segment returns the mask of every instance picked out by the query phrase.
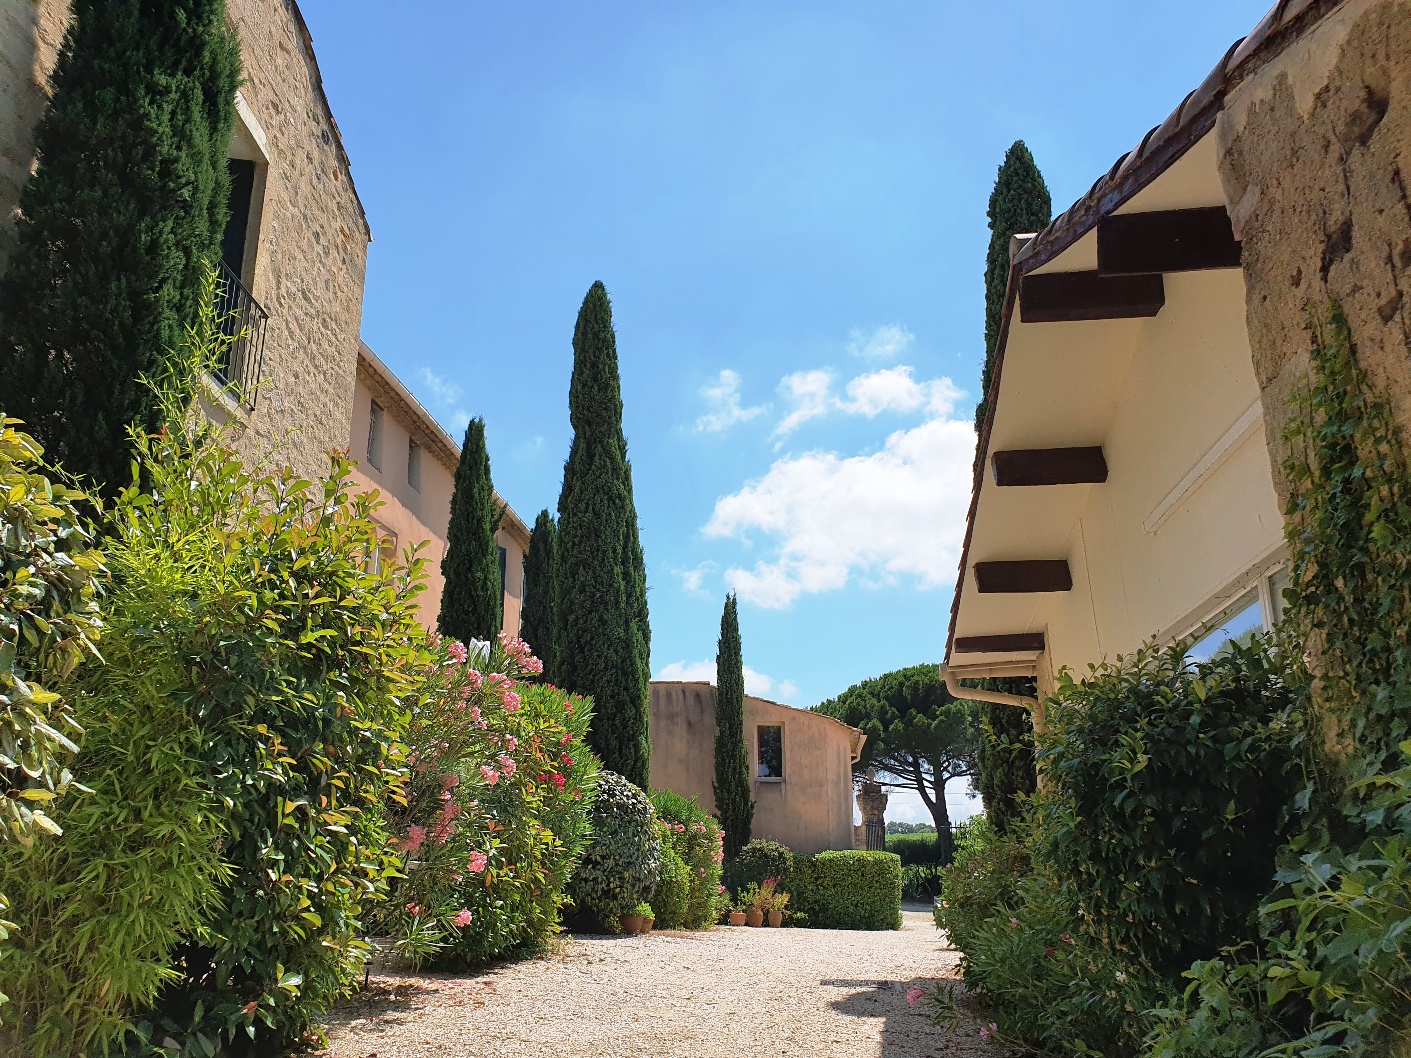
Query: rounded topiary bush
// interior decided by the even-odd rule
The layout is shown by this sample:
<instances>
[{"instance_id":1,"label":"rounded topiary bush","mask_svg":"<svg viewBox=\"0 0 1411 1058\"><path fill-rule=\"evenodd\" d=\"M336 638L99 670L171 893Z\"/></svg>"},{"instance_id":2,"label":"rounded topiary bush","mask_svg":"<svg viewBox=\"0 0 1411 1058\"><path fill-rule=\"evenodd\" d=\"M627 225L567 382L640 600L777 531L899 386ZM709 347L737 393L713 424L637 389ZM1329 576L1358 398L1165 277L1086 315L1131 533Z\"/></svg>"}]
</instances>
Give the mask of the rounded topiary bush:
<instances>
[{"instance_id":1,"label":"rounded topiary bush","mask_svg":"<svg viewBox=\"0 0 1411 1058\"><path fill-rule=\"evenodd\" d=\"M596 799L590 815L593 838L571 879L570 894L579 911L591 915L607 928L615 929L619 916L632 913L634 908L652 894L660 878L662 855L662 844L656 828L656 818L650 802L643 791L618 774L604 770L598 775Z\"/></svg>"},{"instance_id":2,"label":"rounded topiary bush","mask_svg":"<svg viewBox=\"0 0 1411 1058\"><path fill-rule=\"evenodd\" d=\"M788 847L779 842L763 839L755 839L746 844L734 861L727 866L727 886L735 892L750 885L759 885L769 878L777 878L783 884L794 871L794 857Z\"/></svg>"},{"instance_id":3,"label":"rounded topiary bush","mask_svg":"<svg viewBox=\"0 0 1411 1058\"><path fill-rule=\"evenodd\" d=\"M656 922L656 928L680 928L684 923L691 895L691 881L689 869L679 855L669 846L663 846L660 877L650 900Z\"/></svg>"}]
</instances>

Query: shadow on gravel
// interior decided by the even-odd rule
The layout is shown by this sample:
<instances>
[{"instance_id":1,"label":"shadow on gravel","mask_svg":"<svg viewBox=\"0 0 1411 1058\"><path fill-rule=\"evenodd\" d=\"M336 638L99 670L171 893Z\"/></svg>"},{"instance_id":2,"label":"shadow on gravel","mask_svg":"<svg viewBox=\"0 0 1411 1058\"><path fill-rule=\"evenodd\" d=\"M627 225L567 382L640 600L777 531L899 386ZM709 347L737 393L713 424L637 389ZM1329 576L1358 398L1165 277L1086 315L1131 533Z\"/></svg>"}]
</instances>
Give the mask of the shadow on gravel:
<instances>
[{"instance_id":1,"label":"shadow on gravel","mask_svg":"<svg viewBox=\"0 0 1411 1058\"><path fill-rule=\"evenodd\" d=\"M830 1008L846 1016L882 1020L880 1058L913 1058L929 1054L990 1055L999 1058L1007 1052L991 1047L979 1037L979 1025L967 1018L954 1032L932 1025L927 1007L922 1004L912 1007L907 1001L907 990L913 987L922 988L929 995L941 980L937 978L918 978L906 982L838 979L820 981L821 987L852 990L850 994L831 1002ZM933 1049L938 1045L950 1045L943 1050Z\"/></svg>"}]
</instances>

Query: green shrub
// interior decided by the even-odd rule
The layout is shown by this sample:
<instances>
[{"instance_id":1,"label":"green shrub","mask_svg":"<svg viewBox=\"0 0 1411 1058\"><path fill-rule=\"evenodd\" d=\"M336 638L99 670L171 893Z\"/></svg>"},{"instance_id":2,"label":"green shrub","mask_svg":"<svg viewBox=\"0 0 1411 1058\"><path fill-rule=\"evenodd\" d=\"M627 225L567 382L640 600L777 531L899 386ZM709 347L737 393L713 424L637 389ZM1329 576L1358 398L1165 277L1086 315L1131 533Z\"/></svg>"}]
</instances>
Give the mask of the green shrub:
<instances>
[{"instance_id":1,"label":"green shrub","mask_svg":"<svg viewBox=\"0 0 1411 1058\"><path fill-rule=\"evenodd\" d=\"M970 950L973 938L978 931L990 928L992 920L1002 917L999 911L1017 906L1019 883L1030 872L1031 864L1027 834L1017 828L1006 835L991 834L990 839L959 850L954 863L941 871L941 897L935 912L938 927L946 931L953 946L965 952Z\"/></svg>"},{"instance_id":2,"label":"green shrub","mask_svg":"<svg viewBox=\"0 0 1411 1058\"><path fill-rule=\"evenodd\" d=\"M588 820L598 763L582 742L591 718L591 703L550 686L522 682L539 674L541 666L522 641L502 636L488 650L470 651L462 644L431 637L428 662L411 705L408 738L409 783L386 805L405 877L393 883L391 897L371 916L371 928L396 938L396 949L413 963L475 966L515 948L540 946L556 929L569 875L588 841Z\"/></svg>"},{"instance_id":3,"label":"green shrub","mask_svg":"<svg viewBox=\"0 0 1411 1058\"><path fill-rule=\"evenodd\" d=\"M650 904L656 920L656 928L673 929L684 925L691 892L690 873L685 863L670 845L668 839L663 835L663 848L659 880L651 897Z\"/></svg>"},{"instance_id":4,"label":"green shrub","mask_svg":"<svg viewBox=\"0 0 1411 1058\"><path fill-rule=\"evenodd\" d=\"M662 845L655 829L655 814L647 797L640 789L616 773L605 770L599 773L596 799L590 814L592 839L570 881L570 894L577 908L593 916L604 927L615 931L619 916L628 914L654 890L660 875Z\"/></svg>"},{"instance_id":5,"label":"green shrub","mask_svg":"<svg viewBox=\"0 0 1411 1058\"><path fill-rule=\"evenodd\" d=\"M942 868L933 864L914 864L902 866L902 894L904 899L914 901L930 901L939 894Z\"/></svg>"},{"instance_id":6,"label":"green shrub","mask_svg":"<svg viewBox=\"0 0 1411 1058\"><path fill-rule=\"evenodd\" d=\"M938 841L937 832L928 832L888 835L886 839L886 851L898 855L904 867L914 865L940 866L941 860L941 849Z\"/></svg>"},{"instance_id":7,"label":"green shrub","mask_svg":"<svg viewBox=\"0 0 1411 1058\"><path fill-rule=\"evenodd\" d=\"M356 490L347 461L338 455L323 483L250 472L220 439L190 432L176 407L163 434L134 437L141 478L151 490L125 489L113 508L105 556L114 576L107 606L106 664L78 671L73 696L85 734L85 780L93 790L62 813L65 841L0 868L22 929L21 943L0 966L34 1053L68 1054L103 1048L128 1028L205 1052L218 1044L272 1051L299 1037L361 971L364 949L360 916L392 868L379 806L400 775L396 747L416 631L413 577L368 571L367 556L382 546L372 499Z\"/></svg>"},{"instance_id":8,"label":"green shrub","mask_svg":"<svg viewBox=\"0 0 1411 1058\"><path fill-rule=\"evenodd\" d=\"M899 857L888 852L826 851L810 857L795 857L793 871L784 886L791 894L791 908L807 917L809 924L816 928L874 930L899 929L901 922L902 867Z\"/></svg>"},{"instance_id":9,"label":"green shrub","mask_svg":"<svg viewBox=\"0 0 1411 1058\"><path fill-rule=\"evenodd\" d=\"M699 929L715 923L726 898L721 883L724 835L720 826L699 804L694 797L688 799L668 790L652 792L651 801L659 817L668 829L668 842L687 868L690 886L688 901L680 923L685 929Z\"/></svg>"},{"instance_id":10,"label":"green shrub","mask_svg":"<svg viewBox=\"0 0 1411 1058\"><path fill-rule=\"evenodd\" d=\"M791 876L795 866L795 858L787 846L775 841L763 839L754 839L746 844L737 858L725 867L726 888L737 893L749 884L760 885L767 878L774 878L786 881Z\"/></svg>"},{"instance_id":11,"label":"green shrub","mask_svg":"<svg viewBox=\"0 0 1411 1058\"><path fill-rule=\"evenodd\" d=\"M1290 807L1301 778L1295 759L1296 726L1287 719L1305 699L1305 688L1286 678L1284 657L1259 638L1250 647L1234 645L1207 661L1189 663L1182 648L1141 647L1134 655L1097 666L1081 684L1062 672L1046 730L1039 736L1041 765L1050 785L1036 802L1047 820L1042 856L1075 899L1085 930L1102 943L1142 959L1161 972L1179 972L1197 958L1211 958L1222 946L1251 938L1250 917L1273 878L1276 852L1291 833Z\"/></svg>"}]
</instances>

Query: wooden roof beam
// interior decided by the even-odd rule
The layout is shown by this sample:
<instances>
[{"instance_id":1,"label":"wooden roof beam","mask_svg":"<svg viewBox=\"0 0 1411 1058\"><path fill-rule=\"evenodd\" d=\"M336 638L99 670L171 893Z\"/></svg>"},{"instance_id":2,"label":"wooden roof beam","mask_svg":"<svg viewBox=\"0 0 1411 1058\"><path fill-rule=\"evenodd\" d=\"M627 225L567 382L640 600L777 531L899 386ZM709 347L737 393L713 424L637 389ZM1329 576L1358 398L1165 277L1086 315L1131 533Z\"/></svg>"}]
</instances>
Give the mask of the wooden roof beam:
<instances>
[{"instance_id":1,"label":"wooden roof beam","mask_svg":"<svg viewBox=\"0 0 1411 1058\"><path fill-rule=\"evenodd\" d=\"M1011 450L995 452L990 459L996 486L1037 486L1086 483L1105 483L1108 476L1108 469L1101 446L1042 449Z\"/></svg>"},{"instance_id":2,"label":"wooden roof beam","mask_svg":"<svg viewBox=\"0 0 1411 1058\"><path fill-rule=\"evenodd\" d=\"M1222 206L1204 208L1111 215L1100 220L1097 229L1098 273L1109 277L1233 268L1241 265L1241 243L1236 240L1227 210Z\"/></svg>"},{"instance_id":3,"label":"wooden roof beam","mask_svg":"<svg viewBox=\"0 0 1411 1058\"><path fill-rule=\"evenodd\" d=\"M1066 560L1025 560L1021 561L995 561L974 563L974 571L977 589L981 594L1009 594L1070 591L1072 587L1072 577Z\"/></svg>"},{"instance_id":4,"label":"wooden roof beam","mask_svg":"<svg viewBox=\"0 0 1411 1058\"><path fill-rule=\"evenodd\" d=\"M1046 648L1045 636L1043 632L964 637L957 637L954 642L954 652L959 653L998 653L1031 652L1042 653Z\"/></svg>"},{"instance_id":5,"label":"wooden roof beam","mask_svg":"<svg viewBox=\"0 0 1411 1058\"><path fill-rule=\"evenodd\" d=\"M1109 276L1093 271L1031 274L1022 277L1020 289L1020 318L1022 323L1041 323L1153 317L1164 307L1164 282L1161 274L1120 275Z\"/></svg>"}]
</instances>

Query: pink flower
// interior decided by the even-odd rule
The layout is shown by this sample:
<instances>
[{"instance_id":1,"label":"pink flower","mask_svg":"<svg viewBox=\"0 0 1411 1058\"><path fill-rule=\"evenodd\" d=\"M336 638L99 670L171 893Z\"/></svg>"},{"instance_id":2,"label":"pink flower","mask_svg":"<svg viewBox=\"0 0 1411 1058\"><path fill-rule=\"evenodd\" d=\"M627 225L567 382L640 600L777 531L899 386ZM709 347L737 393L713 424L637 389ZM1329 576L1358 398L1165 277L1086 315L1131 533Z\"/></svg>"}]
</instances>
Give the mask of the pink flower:
<instances>
[{"instance_id":1,"label":"pink flower","mask_svg":"<svg viewBox=\"0 0 1411 1058\"><path fill-rule=\"evenodd\" d=\"M470 713L472 720L478 724L481 722L481 710L477 707L471 707Z\"/></svg>"},{"instance_id":2,"label":"pink flower","mask_svg":"<svg viewBox=\"0 0 1411 1058\"><path fill-rule=\"evenodd\" d=\"M466 646L461 642L453 642L448 648L448 653L452 660L457 664L462 664L468 659L468 651Z\"/></svg>"},{"instance_id":3,"label":"pink flower","mask_svg":"<svg viewBox=\"0 0 1411 1058\"><path fill-rule=\"evenodd\" d=\"M1071 945L1075 944L1075 942L1068 933L1061 934L1061 939L1065 942Z\"/></svg>"},{"instance_id":4,"label":"pink flower","mask_svg":"<svg viewBox=\"0 0 1411 1058\"><path fill-rule=\"evenodd\" d=\"M572 737L571 733L569 734L565 734L560 741L560 745L568 745L572 741Z\"/></svg>"},{"instance_id":5,"label":"pink flower","mask_svg":"<svg viewBox=\"0 0 1411 1058\"><path fill-rule=\"evenodd\" d=\"M562 774L556 773L552 773L551 778L557 788L560 792L565 788L566 780ZM577 799L580 795L575 791L574 795Z\"/></svg>"},{"instance_id":6,"label":"pink flower","mask_svg":"<svg viewBox=\"0 0 1411 1058\"><path fill-rule=\"evenodd\" d=\"M572 702L565 702L565 710L568 715L572 715L574 711L573 704Z\"/></svg>"},{"instance_id":7,"label":"pink flower","mask_svg":"<svg viewBox=\"0 0 1411 1058\"><path fill-rule=\"evenodd\" d=\"M406 910L414 916L419 916L422 912L421 907L413 902L411 902L406 905Z\"/></svg>"},{"instance_id":8,"label":"pink flower","mask_svg":"<svg viewBox=\"0 0 1411 1058\"><path fill-rule=\"evenodd\" d=\"M486 783L491 786L495 785L499 781L500 775L491 767L482 765L480 768L481 773Z\"/></svg>"},{"instance_id":9,"label":"pink flower","mask_svg":"<svg viewBox=\"0 0 1411 1058\"><path fill-rule=\"evenodd\" d=\"M1014 917L1010 917L1009 921L1011 926L1012 927L1017 927L1019 921Z\"/></svg>"},{"instance_id":10,"label":"pink flower","mask_svg":"<svg viewBox=\"0 0 1411 1058\"><path fill-rule=\"evenodd\" d=\"M982 1039L987 1040L998 1035L997 1023L992 1022L986 1027L980 1028L980 1035Z\"/></svg>"},{"instance_id":11,"label":"pink flower","mask_svg":"<svg viewBox=\"0 0 1411 1058\"><path fill-rule=\"evenodd\" d=\"M726 893L726 887L723 885L718 885L718 894L723 895Z\"/></svg>"},{"instance_id":12,"label":"pink flower","mask_svg":"<svg viewBox=\"0 0 1411 1058\"><path fill-rule=\"evenodd\" d=\"M467 674L467 679L471 690L476 691L480 690L483 685L483 679L481 674L478 670L472 669Z\"/></svg>"},{"instance_id":13,"label":"pink flower","mask_svg":"<svg viewBox=\"0 0 1411 1058\"><path fill-rule=\"evenodd\" d=\"M467 868L471 873L482 873L486 868L488 864L488 857L484 852L476 851L470 852Z\"/></svg>"},{"instance_id":14,"label":"pink flower","mask_svg":"<svg viewBox=\"0 0 1411 1058\"><path fill-rule=\"evenodd\" d=\"M503 773L507 778L515 773L516 767L514 760L507 755L502 755L497 758Z\"/></svg>"},{"instance_id":15,"label":"pink flower","mask_svg":"<svg viewBox=\"0 0 1411 1058\"><path fill-rule=\"evenodd\" d=\"M472 920L472 913L467 909L462 909L457 915L453 921L454 925L458 928L463 928L469 925Z\"/></svg>"},{"instance_id":16,"label":"pink flower","mask_svg":"<svg viewBox=\"0 0 1411 1058\"><path fill-rule=\"evenodd\" d=\"M926 991L922 988L913 986L907 990L906 997L908 1004L913 1006L926 996Z\"/></svg>"},{"instance_id":17,"label":"pink flower","mask_svg":"<svg viewBox=\"0 0 1411 1058\"><path fill-rule=\"evenodd\" d=\"M505 689L502 693L502 699L504 707L507 712L515 712L521 707L521 700L520 695L515 692Z\"/></svg>"},{"instance_id":18,"label":"pink flower","mask_svg":"<svg viewBox=\"0 0 1411 1058\"><path fill-rule=\"evenodd\" d=\"M459 781L459 777L453 772L448 772L443 779L443 790L448 791L458 785Z\"/></svg>"},{"instance_id":19,"label":"pink flower","mask_svg":"<svg viewBox=\"0 0 1411 1058\"><path fill-rule=\"evenodd\" d=\"M505 742L507 750L511 751L511 752L517 748L518 742L517 738L511 735L512 736L506 736Z\"/></svg>"},{"instance_id":20,"label":"pink flower","mask_svg":"<svg viewBox=\"0 0 1411 1058\"><path fill-rule=\"evenodd\" d=\"M415 853L421 846L426 836L426 832L425 828L414 825L409 827L407 837L402 841L401 845L403 850L408 853Z\"/></svg>"}]
</instances>

